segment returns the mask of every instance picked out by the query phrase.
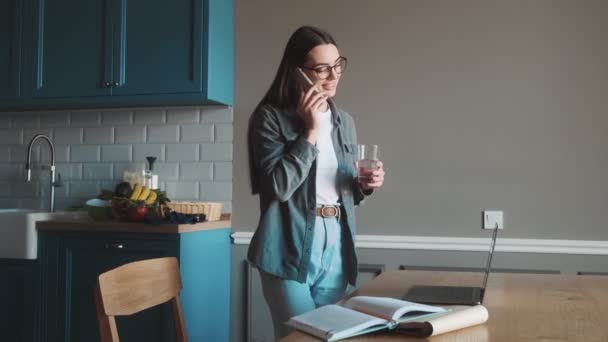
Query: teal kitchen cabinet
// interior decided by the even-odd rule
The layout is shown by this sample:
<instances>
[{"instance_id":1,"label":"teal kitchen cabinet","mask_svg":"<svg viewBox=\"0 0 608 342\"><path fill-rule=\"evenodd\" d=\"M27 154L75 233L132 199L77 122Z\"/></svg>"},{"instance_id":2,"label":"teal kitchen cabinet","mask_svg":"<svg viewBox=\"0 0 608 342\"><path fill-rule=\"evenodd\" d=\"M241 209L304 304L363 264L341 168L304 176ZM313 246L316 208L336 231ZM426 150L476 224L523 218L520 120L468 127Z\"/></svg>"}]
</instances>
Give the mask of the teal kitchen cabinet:
<instances>
[{"instance_id":1,"label":"teal kitchen cabinet","mask_svg":"<svg viewBox=\"0 0 608 342\"><path fill-rule=\"evenodd\" d=\"M163 233L87 232L84 225L82 231L39 231L39 253L41 276L40 335L40 341L56 342L99 341L95 309L94 292L97 276L106 271L132 261L169 256L179 257L183 288L180 298L190 341L228 341L230 274L230 229L201 230L184 233ZM173 322L169 305L161 305L131 316L117 317L117 324L121 341L173 341Z\"/></svg>"},{"instance_id":2,"label":"teal kitchen cabinet","mask_svg":"<svg viewBox=\"0 0 608 342\"><path fill-rule=\"evenodd\" d=\"M0 340L7 342L34 342L36 327L35 303L37 302L37 289L36 285L38 280L37 276L38 266L36 260L7 259L0 259L0 304Z\"/></svg>"},{"instance_id":3,"label":"teal kitchen cabinet","mask_svg":"<svg viewBox=\"0 0 608 342\"><path fill-rule=\"evenodd\" d=\"M23 51L22 47L23 27L23 6L21 0L2 0L0 3L0 102L5 100L18 99L21 95L22 63L21 63Z\"/></svg>"},{"instance_id":4,"label":"teal kitchen cabinet","mask_svg":"<svg viewBox=\"0 0 608 342\"><path fill-rule=\"evenodd\" d=\"M21 60L29 68L23 72L23 99L19 100L7 92L9 99L0 99L0 110L54 109L98 107L217 104L231 105L233 101L234 67L234 0L32 0L23 17L31 21L31 32L26 33L27 53Z\"/></svg>"},{"instance_id":5,"label":"teal kitchen cabinet","mask_svg":"<svg viewBox=\"0 0 608 342\"><path fill-rule=\"evenodd\" d=\"M111 95L111 88L104 84L111 79L112 64L110 59L112 50L111 33L112 29L110 1L102 0L83 0L79 1L65 0L34 0L33 17L34 21L33 42L31 47L33 72L29 83L32 88L32 98L60 98L64 101L68 98L76 99L80 97Z\"/></svg>"}]
</instances>

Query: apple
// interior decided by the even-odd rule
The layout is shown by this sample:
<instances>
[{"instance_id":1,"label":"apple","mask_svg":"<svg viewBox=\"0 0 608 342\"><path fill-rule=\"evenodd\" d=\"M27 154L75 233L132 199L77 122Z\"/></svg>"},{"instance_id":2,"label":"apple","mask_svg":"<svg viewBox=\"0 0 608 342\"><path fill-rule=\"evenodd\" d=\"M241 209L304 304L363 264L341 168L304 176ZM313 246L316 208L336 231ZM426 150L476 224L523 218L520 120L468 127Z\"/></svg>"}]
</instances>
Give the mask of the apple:
<instances>
[{"instance_id":1,"label":"apple","mask_svg":"<svg viewBox=\"0 0 608 342\"><path fill-rule=\"evenodd\" d=\"M147 207L133 207L128 209L127 215L129 220L133 222L143 222L145 217L147 216L149 212L149 208Z\"/></svg>"}]
</instances>

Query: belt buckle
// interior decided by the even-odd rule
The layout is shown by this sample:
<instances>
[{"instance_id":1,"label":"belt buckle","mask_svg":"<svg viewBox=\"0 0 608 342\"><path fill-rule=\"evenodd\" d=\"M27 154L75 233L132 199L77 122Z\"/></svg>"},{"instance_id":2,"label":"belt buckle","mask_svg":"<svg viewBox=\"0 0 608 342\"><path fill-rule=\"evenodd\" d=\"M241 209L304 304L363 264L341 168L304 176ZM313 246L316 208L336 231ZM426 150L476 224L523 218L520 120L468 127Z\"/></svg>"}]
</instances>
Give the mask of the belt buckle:
<instances>
[{"instance_id":1,"label":"belt buckle","mask_svg":"<svg viewBox=\"0 0 608 342\"><path fill-rule=\"evenodd\" d=\"M339 218L340 216L340 211L338 206L332 205L322 205L321 208L321 216L325 218L328 217L334 217ZM328 214L326 210L328 209L332 209L334 210L334 214Z\"/></svg>"}]
</instances>

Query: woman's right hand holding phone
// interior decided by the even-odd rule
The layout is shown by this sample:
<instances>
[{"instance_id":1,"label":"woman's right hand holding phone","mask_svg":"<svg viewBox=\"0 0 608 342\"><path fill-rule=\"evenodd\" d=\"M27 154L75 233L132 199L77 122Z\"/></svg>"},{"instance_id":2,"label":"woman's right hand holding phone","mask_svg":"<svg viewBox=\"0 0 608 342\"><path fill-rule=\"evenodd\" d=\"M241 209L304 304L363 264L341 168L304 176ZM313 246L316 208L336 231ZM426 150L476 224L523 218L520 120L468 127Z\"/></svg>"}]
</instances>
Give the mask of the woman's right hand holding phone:
<instances>
[{"instance_id":1,"label":"woman's right hand holding phone","mask_svg":"<svg viewBox=\"0 0 608 342\"><path fill-rule=\"evenodd\" d=\"M319 131L321 122L320 121L319 114L327 110L327 100L328 96L326 91L321 90L320 84L315 84L309 88L307 92L302 92L298 103L297 112L303 120L306 126L306 130L304 136L311 144L316 144L317 136L317 132Z\"/></svg>"}]
</instances>

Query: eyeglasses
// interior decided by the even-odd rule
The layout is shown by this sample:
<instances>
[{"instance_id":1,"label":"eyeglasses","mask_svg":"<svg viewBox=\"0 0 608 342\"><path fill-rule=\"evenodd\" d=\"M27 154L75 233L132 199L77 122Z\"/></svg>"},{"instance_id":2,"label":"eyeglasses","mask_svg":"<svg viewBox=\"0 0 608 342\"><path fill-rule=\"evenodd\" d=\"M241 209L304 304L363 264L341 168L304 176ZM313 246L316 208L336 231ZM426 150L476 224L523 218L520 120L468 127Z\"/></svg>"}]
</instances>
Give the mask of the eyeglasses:
<instances>
[{"instance_id":1,"label":"eyeglasses","mask_svg":"<svg viewBox=\"0 0 608 342\"><path fill-rule=\"evenodd\" d=\"M347 64L347 57L340 57L337 62L334 66L321 66L316 68L312 68L301 66L301 68L313 71L316 73L319 79L327 79L331 74L332 68L338 75L344 72L346 68Z\"/></svg>"}]
</instances>

